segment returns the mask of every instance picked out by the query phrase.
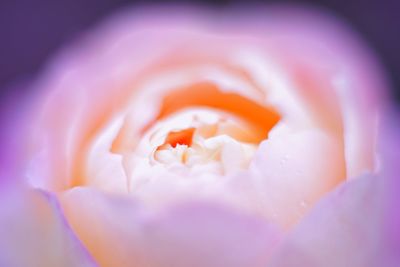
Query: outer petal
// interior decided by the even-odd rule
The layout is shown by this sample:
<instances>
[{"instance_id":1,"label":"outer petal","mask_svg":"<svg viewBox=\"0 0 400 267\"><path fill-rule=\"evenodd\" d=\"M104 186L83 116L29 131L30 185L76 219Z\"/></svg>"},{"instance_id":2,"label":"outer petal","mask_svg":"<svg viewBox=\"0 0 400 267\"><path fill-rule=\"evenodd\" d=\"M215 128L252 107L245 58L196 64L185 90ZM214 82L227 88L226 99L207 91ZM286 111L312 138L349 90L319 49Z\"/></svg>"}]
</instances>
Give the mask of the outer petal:
<instances>
[{"instance_id":1,"label":"outer petal","mask_svg":"<svg viewBox=\"0 0 400 267\"><path fill-rule=\"evenodd\" d=\"M340 146L335 138L327 134L322 131L313 129L292 134L288 134L272 137L261 144L254 158L252 169L257 175L253 175L249 177L257 188L260 201L263 205L264 211L275 223L286 228L289 228L299 221L310 208L324 195L342 181L345 176L344 163Z\"/></svg>"},{"instance_id":2,"label":"outer petal","mask_svg":"<svg viewBox=\"0 0 400 267\"><path fill-rule=\"evenodd\" d=\"M264 221L254 217L236 214L214 204L196 203L189 203L160 211L146 212L131 199L125 199L109 197L94 190L81 188L71 190L62 196L62 202L68 217L73 227L80 237L102 266L129 266L142 267L171 266L178 267L197 266L201 267L238 266L249 267L264 266L272 250L279 240L279 234Z\"/></svg>"},{"instance_id":3,"label":"outer petal","mask_svg":"<svg viewBox=\"0 0 400 267\"><path fill-rule=\"evenodd\" d=\"M85 249L69 227L59 209L56 201L52 196L40 191L28 189L5 187L1 193L0 220L0 265L12 267L28 266L37 267L52 267L57 266L61 267L80 266L98 266L93 261Z\"/></svg>"},{"instance_id":4,"label":"outer petal","mask_svg":"<svg viewBox=\"0 0 400 267\"><path fill-rule=\"evenodd\" d=\"M1 127L0 136L0 146L1 150L0 155L0 186L2 187L17 180L22 177L21 175L21 171L24 160L24 147L21 142L24 138L24 136L27 131L26 123L28 120L27 112L32 105L29 101L31 98L27 97L28 94L22 90L23 86L19 84L10 89L4 90L11 92L1 99L0 112L0 123Z\"/></svg>"},{"instance_id":5,"label":"outer petal","mask_svg":"<svg viewBox=\"0 0 400 267\"><path fill-rule=\"evenodd\" d=\"M377 266L370 261L375 255L376 250L379 246L378 239L381 229L378 222L382 215L382 211L378 206L377 197L375 193L377 178L372 176L360 178L356 181L345 183L337 190L325 199L319 203L310 215L306 217L304 221L299 224L289 236L283 247L275 257L271 266L354 266ZM383 261L381 266L388 266Z\"/></svg>"},{"instance_id":6,"label":"outer petal","mask_svg":"<svg viewBox=\"0 0 400 267\"><path fill-rule=\"evenodd\" d=\"M274 257L272 263L268 266L277 266L281 267L288 266L349 266L354 267L377 266L397 266L400 261L398 250L400 246L399 217L398 205L399 201L399 179L397 170L399 165L399 131L392 128L382 134L385 139L381 141L381 166L383 170L379 176L369 175L362 176L356 179L343 184L319 203L311 213L290 234L280 250Z\"/></svg>"},{"instance_id":7,"label":"outer petal","mask_svg":"<svg viewBox=\"0 0 400 267\"><path fill-rule=\"evenodd\" d=\"M383 216L384 228L382 240L385 244L384 251L386 253L386 257L393 262L400 262L400 254L398 253L400 250L400 212L399 208L400 198L400 179L399 175L400 157L400 123L398 120L400 114L397 109L396 111L390 111L390 113L386 115L384 121L385 121L386 129L382 132L380 145L381 149L381 154L384 160L381 164L383 178L383 188L386 189L381 193L384 197L384 212Z\"/></svg>"},{"instance_id":8,"label":"outer petal","mask_svg":"<svg viewBox=\"0 0 400 267\"><path fill-rule=\"evenodd\" d=\"M287 88L291 95L299 99L308 112L308 116L319 121L319 127L335 132L341 137L345 151L347 178L360 176L363 172L375 170L374 157L378 111L384 99L386 93L384 89L388 86L380 65L372 53L357 36L356 32L352 31L337 18L319 10L308 10L297 7L271 7L263 12L263 19L257 16L258 12L252 13L254 17L243 20L235 20L238 24L229 24L237 31L249 28L248 34L261 37L263 43L259 46L267 56L265 58L246 55L238 61L248 67L250 75L267 90L268 96L272 95L276 98L282 98ZM292 119L304 114L292 110L286 117ZM284 104L289 103L290 97L280 101ZM285 79L279 80L280 75Z\"/></svg>"}]
</instances>

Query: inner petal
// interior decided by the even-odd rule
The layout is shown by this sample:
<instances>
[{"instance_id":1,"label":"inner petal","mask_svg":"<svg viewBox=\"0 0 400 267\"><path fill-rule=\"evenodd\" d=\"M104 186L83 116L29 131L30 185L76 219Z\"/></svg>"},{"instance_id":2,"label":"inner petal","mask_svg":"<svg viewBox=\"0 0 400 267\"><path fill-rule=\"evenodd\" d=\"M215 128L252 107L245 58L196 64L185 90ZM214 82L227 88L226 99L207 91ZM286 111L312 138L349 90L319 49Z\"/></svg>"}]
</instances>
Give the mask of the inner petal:
<instances>
[{"instance_id":1,"label":"inner petal","mask_svg":"<svg viewBox=\"0 0 400 267\"><path fill-rule=\"evenodd\" d=\"M159 113L155 120L156 121L163 119L180 110L190 107L206 107L223 111L231 114L239 118L247 123L256 137L258 143L267 138L269 132L276 124L280 120L280 116L273 108L263 105L243 96L234 93L221 91L216 85L208 82L201 82L190 86L172 91L164 97Z\"/></svg>"},{"instance_id":2,"label":"inner petal","mask_svg":"<svg viewBox=\"0 0 400 267\"><path fill-rule=\"evenodd\" d=\"M249 124L228 113L213 109L205 108L196 108L194 109L185 109L161 120L148 130L136 150L134 154L140 156L136 158L135 163L140 157L145 161L149 161L150 166L158 165L160 164L171 170L178 168L180 173L183 168L193 169L205 168L211 164L215 167L213 173L222 175L232 171L247 168L250 162L258 144L252 133ZM236 165L233 169L231 165Z\"/></svg>"},{"instance_id":3,"label":"inner petal","mask_svg":"<svg viewBox=\"0 0 400 267\"><path fill-rule=\"evenodd\" d=\"M190 146L192 145L193 133L194 135L195 128L192 127L190 128L177 131L173 131L169 132L167 136L164 144L158 148L162 148L168 145L172 146L174 149L179 143L179 145L183 145Z\"/></svg>"}]
</instances>

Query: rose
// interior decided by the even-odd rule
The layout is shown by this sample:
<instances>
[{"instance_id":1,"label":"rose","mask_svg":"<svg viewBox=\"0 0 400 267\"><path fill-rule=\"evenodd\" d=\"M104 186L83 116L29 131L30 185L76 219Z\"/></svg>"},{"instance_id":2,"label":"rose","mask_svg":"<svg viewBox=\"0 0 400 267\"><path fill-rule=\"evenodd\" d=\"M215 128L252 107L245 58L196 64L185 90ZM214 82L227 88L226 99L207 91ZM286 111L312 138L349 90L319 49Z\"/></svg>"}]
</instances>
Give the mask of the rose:
<instances>
[{"instance_id":1,"label":"rose","mask_svg":"<svg viewBox=\"0 0 400 267\"><path fill-rule=\"evenodd\" d=\"M34 105L18 124L17 146L11 145L12 151L21 151L8 162L17 167L6 169L2 198L1 220L2 232L0 263L7 266L225 266L390 266L398 263L392 203L396 203L395 156L389 149L396 146L394 129L378 131L378 117L383 115L384 97L379 90L386 87L380 70L369 51L335 21L299 10L270 8L251 16L235 12L223 19L218 16L191 10L194 17L151 11L128 13L115 18L88 37L88 41L70 48L51 65L36 85L43 94L33 101Z\"/></svg>"},{"instance_id":2,"label":"rose","mask_svg":"<svg viewBox=\"0 0 400 267\"><path fill-rule=\"evenodd\" d=\"M302 13L274 9L265 13L268 18L263 24L246 17L245 23L219 25L222 32L197 26L198 20L174 16L174 20L143 18L132 21L125 16L113 21L92 36L86 46L70 49L51 66L44 78L37 83L46 96L37 99L39 114L27 115L28 134L23 132L17 143L29 144L28 154L12 160L20 173L6 172L7 176L22 181L3 189L3 203L13 203L2 208L2 244L1 263L10 266L67 266L100 264L106 266L259 266L268 263L272 265L341 266L389 265L396 263L394 244L382 228L393 223L384 214L391 211L391 186L390 158L380 155L381 171L375 168L376 148L376 116L379 104L376 88L385 87L372 59L355 40L334 23ZM201 104L218 110L182 109ZM164 94L163 90L169 90L158 116L154 116ZM139 126L156 117L159 123L146 128ZM269 132L269 137L257 148L261 133ZM314 203L330 190L335 190L314 208ZM309 209L314 210L294 227ZM267 93L264 100L257 89ZM133 179L123 179L127 172ZM239 90L233 94L222 90ZM28 165L22 170L18 162ZM366 170L372 174L361 176Z\"/></svg>"}]
</instances>

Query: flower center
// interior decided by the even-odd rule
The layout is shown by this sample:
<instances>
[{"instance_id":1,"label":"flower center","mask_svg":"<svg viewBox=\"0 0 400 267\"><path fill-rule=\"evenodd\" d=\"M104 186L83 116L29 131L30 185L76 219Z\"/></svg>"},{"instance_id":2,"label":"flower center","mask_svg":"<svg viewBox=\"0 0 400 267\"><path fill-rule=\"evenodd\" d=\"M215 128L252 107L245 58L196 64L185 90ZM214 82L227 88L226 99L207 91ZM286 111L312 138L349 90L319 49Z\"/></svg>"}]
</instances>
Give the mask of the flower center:
<instances>
[{"instance_id":1,"label":"flower center","mask_svg":"<svg viewBox=\"0 0 400 267\"><path fill-rule=\"evenodd\" d=\"M158 149L162 149L167 146L169 145L173 147L174 149L178 144L181 145L185 145L190 147L192 143L193 135L195 130L196 129L192 127L190 128L185 129L178 131L173 131L169 132L167 136L164 144L158 147Z\"/></svg>"},{"instance_id":2,"label":"flower center","mask_svg":"<svg viewBox=\"0 0 400 267\"><path fill-rule=\"evenodd\" d=\"M150 146L153 147L151 156L153 164L162 164L166 166L170 166L183 165L190 168L214 164L214 173L223 174L232 169L232 166L225 166L226 164L235 165L234 169L243 169L247 167L258 144L257 135L252 132L252 128L245 122L229 114L216 110L205 108L198 108L194 109L186 109L159 122L154 128L149 130L150 142Z\"/></svg>"}]
</instances>

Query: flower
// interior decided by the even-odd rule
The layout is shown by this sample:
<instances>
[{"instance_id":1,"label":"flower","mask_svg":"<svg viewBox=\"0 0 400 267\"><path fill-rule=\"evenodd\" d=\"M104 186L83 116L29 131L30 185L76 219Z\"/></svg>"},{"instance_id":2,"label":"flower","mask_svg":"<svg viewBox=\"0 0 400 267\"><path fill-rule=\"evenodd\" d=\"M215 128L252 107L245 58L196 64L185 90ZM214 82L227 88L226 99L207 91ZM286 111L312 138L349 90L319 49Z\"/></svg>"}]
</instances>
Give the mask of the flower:
<instances>
[{"instance_id":1,"label":"flower","mask_svg":"<svg viewBox=\"0 0 400 267\"><path fill-rule=\"evenodd\" d=\"M382 71L368 49L337 21L320 14L299 9L271 7L251 14L236 12L223 16L195 9L175 10L159 10L129 11L112 19L67 50L52 63L36 83L38 97L19 122L17 140L19 153L4 176L8 182L3 187L3 206L0 211L2 235L0 263L9 266L264 266L391 266L399 262L395 249L398 241L394 228L396 195L395 162L396 130L385 127L394 121L385 110L387 102L384 90L387 86ZM382 116L390 122L381 124Z\"/></svg>"}]
</instances>

